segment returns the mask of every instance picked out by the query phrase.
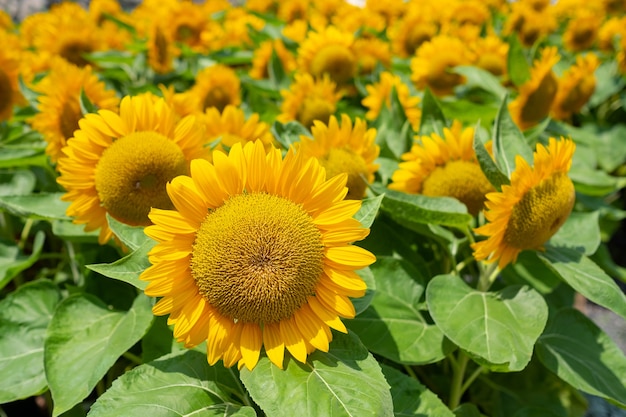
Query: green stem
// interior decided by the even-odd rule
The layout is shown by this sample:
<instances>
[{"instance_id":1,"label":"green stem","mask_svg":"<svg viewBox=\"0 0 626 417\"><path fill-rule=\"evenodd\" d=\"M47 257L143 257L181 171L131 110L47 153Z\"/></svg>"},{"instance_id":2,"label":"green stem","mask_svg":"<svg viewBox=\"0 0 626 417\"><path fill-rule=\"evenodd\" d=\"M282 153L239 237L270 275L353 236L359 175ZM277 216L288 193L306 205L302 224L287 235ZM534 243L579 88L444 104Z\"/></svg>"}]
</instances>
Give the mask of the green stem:
<instances>
[{"instance_id":1,"label":"green stem","mask_svg":"<svg viewBox=\"0 0 626 417\"><path fill-rule=\"evenodd\" d=\"M475 380L481 375L483 371L483 368L484 367L480 366L466 379L461 388L461 392L464 393Z\"/></svg>"},{"instance_id":2,"label":"green stem","mask_svg":"<svg viewBox=\"0 0 626 417\"><path fill-rule=\"evenodd\" d=\"M98 397L99 397L105 393L106 389L106 387L103 379L100 379L97 384L96 387L96 392Z\"/></svg>"},{"instance_id":3,"label":"green stem","mask_svg":"<svg viewBox=\"0 0 626 417\"><path fill-rule=\"evenodd\" d=\"M469 358L463 351L459 350L458 361L458 366L454 367L450 394L448 406L452 410L456 409L460 404L461 398L464 392L463 387L463 382L464 376L468 362L469 362Z\"/></svg>"},{"instance_id":4,"label":"green stem","mask_svg":"<svg viewBox=\"0 0 626 417\"><path fill-rule=\"evenodd\" d=\"M20 236L20 240L18 243L18 248L19 248L21 252L24 248L32 227L33 223L34 223L32 218L28 218L30 219L27 219L23 228Z\"/></svg>"},{"instance_id":5,"label":"green stem","mask_svg":"<svg viewBox=\"0 0 626 417\"><path fill-rule=\"evenodd\" d=\"M133 363L137 365L139 365L143 364L143 359L138 356L132 353L127 351L122 356L127 359Z\"/></svg>"},{"instance_id":6,"label":"green stem","mask_svg":"<svg viewBox=\"0 0 626 417\"><path fill-rule=\"evenodd\" d=\"M500 271L497 263L492 263L489 267L485 269L481 275L477 286L477 290L485 292L489 289L497 277Z\"/></svg>"},{"instance_id":7,"label":"green stem","mask_svg":"<svg viewBox=\"0 0 626 417\"><path fill-rule=\"evenodd\" d=\"M74 247L72 243L66 240L66 244L68 252L70 267L75 285L79 287L83 285L83 277L81 273L78 268L77 263L75 259L75 252Z\"/></svg>"},{"instance_id":8,"label":"green stem","mask_svg":"<svg viewBox=\"0 0 626 417\"><path fill-rule=\"evenodd\" d=\"M404 369L406 370L408 375L412 378L418 380L417 376L413 369L408 365L404 365Z\"/></svg>"}]
</instances>

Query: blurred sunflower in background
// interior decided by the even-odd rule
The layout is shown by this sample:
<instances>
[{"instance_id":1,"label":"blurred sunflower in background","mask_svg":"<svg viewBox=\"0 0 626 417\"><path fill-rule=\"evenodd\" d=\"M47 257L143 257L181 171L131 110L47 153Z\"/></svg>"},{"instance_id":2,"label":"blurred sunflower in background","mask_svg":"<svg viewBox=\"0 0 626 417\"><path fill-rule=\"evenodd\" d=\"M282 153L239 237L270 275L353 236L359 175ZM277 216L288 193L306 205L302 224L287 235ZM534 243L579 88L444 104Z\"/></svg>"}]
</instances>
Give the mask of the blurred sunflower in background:
<instances>
[{"instance_id":1,"label":"blurred sunflower in background","mask_svg":"<svg viewBox=\"0 0 626 417\"><path fill-rule=\"evenodd\" d=\"M168 38L168 32L161 27L161 25L155 22L150 28L146 43L147 47L147 51L148 63L153 70L159 74L165 74L171 72L173 69L174 58L179 55L180 51L175 45L172 39Z\"/></svg>"},{"instance_id":2,"label":"blurred sunflower in background","mask_svg":"<svg viewBox=\"0 0 626 417\"><path fill-rule=\"evenodd\" d=\"M252 61L252 67L249 73L252 78L257 79L265 79L269 78L268 70L268 66L274 53L280 61L280 62L285 73L288 74L292 73L296 68L296 60L292 53L287 49L281 39L274 39L262 42L255 50Z\"/></svg>"},{"instance_id":3,"label":"blurred sunflower in background","mask_svg":"<svg viewBox=\"0 0 626 417\"><path fill-rule=\"evenodd\" d=\"M460 121L455 120L450 128L443 128L444 137L434 133L429 136L418 136L410 151L401 156L403 161L392 175L392 183L388 185L389 189L415 194L422 194L428 196L447 196L456 198L467 206L469 213L475 216L483 209L486 194L495 190L493 186L485 176L478 162L473 148L474 134L474 127L463 128Z\"/></svg>"},{"instance_id":4,"label":"blurred sunflower in background","mask_svg":"<svg viewBox=\"0 0 626 417\"><path fill-rule=\"evenodd\" d=\"M592 11L583 9L583 10L577 12L575 17L570 20L563 35L563 43L566 48L572 51L577 52L591 48L597 40L599 30L602 24L603 17Z\"/></svg>"},{"instance_id":5,"label":"blurred sunflower in background","mask_svg":"<svg viewBox=\"0 0 626 417\"><path fill-rule=\"evenodd\" d=\"M409 6L409 12L396 21L395 24L387 29L387 34L391 43L393 52L398 56L405 58L412 57L422 44L430 40L438 33L439 25L434 16L435 12L429 7L420 3L411 2Z\"/></svg>"},{"instance_id":6,"label":"blurred sunflower in background","mask_svg":"<svg viewBox=\"0 0 626 417\"><path fill-rule=\"evenodd\" d=\"M419 130L421 115L421 109L419 108L420 98L416 96L411 96L409 87L403 83L400 77L390 72L381 72L379 82L366 86L367 96L362 99L362 105L368 109L365 117L369 120L376 120L380 114L383 107L391 108L391 98L392 90L395 89L399 101L402 107L406 117L415 131Z\"/></svg>"},{"instance_id":7,"label":"blurred sunflower in background","mask_svg":"<svg viewBox=\"0 0 626 417\"><path fill-rule=\"evenodd\" d=\"M180 112L184 115L198 113L202 113L209 108L214 107L221 111L228 105L239 106L241 103L241 83L239 78L235 71L226 65L216 64L199 71L195 78L195 83L188 91L181 93L178 99L180 106Z\"/></svg>"},{"instance_id":8,"label":"blurred sunflower in background","mask_svg":"<svg viewBox=\"0 0 626 417\"><path fill-rule=\"evenodd\" d=\"M506 77L507 73L507 63L509 47L509 44L496 35L486 35L488 36L478 38L470 44L470 46L476 57L474 65L487 71L496 76L501 76Z\"/></svg>"},{"instance_id":9,"label":"blurred sunflower in background","mask_svg":"<svg viewBox=\"0 0 626 417\"><path fill-rule=\"evenodd\" d=\"M538 144L533 157L533 167L518 154L515 169L511 175L511 185L502 185L502 192L494 192L487 195L485 217L488 223L473 230L478 234L487 236L487 239L473 244L474 256L477 260L483 260L487 262L497 262L500 269L515 261L522 250L542 250L545 243L557 232L567 219L573 207L575 200L574 186L568 175L576 145L572 140L550 138L547 146Z\"/></svg>"},{"instance_id":10,"label":"blurred sunflower in background","mask_svg":"<svg viewBox=\"0 0 626 417\"><path fill-rule=\"evenodd\" d=\"M107 214L119 221L134 226L150 225L149 213L151 206L169 210L173 205L166 192L166 184L176 176L188 174L190 160L198 158L209 158L203 127L194 115L178 120L177 115L166 105L165 101L151 94L144 94L134 97L126 96L121 100L119 113L107 110L89 114L79 121L80 128L68 142L58 163L60 176L56 181L67 190L61 200L71 202L66 214L77 224L85 224L85 231L100 230L98 241L101 245L107 243L113 235L108 225Z\"/></svg>"},{"instance_id":11,"label":"blurred sunflower in background","mask_svg":"<svg viewBox=\"0 0 626 417\"><path fill-rule=\"evenodd\" d=\"M145 229L147 235L158 242L148 255L152 265L139 278L149 282L145 294L161 298L152 309L155 315L169 314L168 323L174 326L174 337L188 348L207 340L207 360L211 366L221 359L225 366L255 367L263 350L271 362L279 368L284 367L286 349L298 362L305 363L308 355L317 349L326 352L332 339L331 329L348 332L340 319L355 317L354 306L348 297L361 297L367 287L354 270L366 267L376 260L373 254L350 243L367 237L369 231L352 217L361 205L361 201L344 201L346 174L327 180L323 169L315 158L306 158L304 153L289 151L283 160L279 149L266 150L259 140L245 145L235 144L228 154L213 152L213 163L197 159L191 163L190 176L176 177L167 188L175 210L151 209L150 218L154 225Z\"/></svg>"},{"instance_id":12,"label":"blurred sunflower in background","mask_svg":"<svg viewBox=\"0 0 626 417\"><path fill-rule=\"evenodd\" d=\"M204 123L206 139L213 149L221 150L225 152L237 143L245 144L252 141L259 140L263 143L266 149L270 148L274 141L273 135L271 134L269 125L259 120L259 114L255 113L246 118L243 109L230 105L228 105L221 113L214 107L207 109L201 119Z\"/></svg>"},{"instance_id":13,"label":"blurred sunflower in background","mask_svg":"<svg viewBox=\"0 0 626 417\"><path fill-rule=\"evenodd\" d=\"M552 117L558 120L569 120L573 114L579 113L581 109L589 100L595 91L596 85L596 80L595 71L599 65L599 60L595 54L590 53L586 55L578 55L576 59L576 63L566 71L558 81L558 87L556 96L552 105L551 112Z\"/></svg>"},{"instance_id":14,"label":"blurred sunflower in background","mask_svg":"<svg viewBox=\"0 0 626 417\"><path fill-rule=\"evenodd\" d=\"M332 25L319 32L314 31L310 32L300 46L297 53L298 67L300 71L311 74L315 78L321 78L325 75L329 76L331 80L339 86L345 85L356 75L357 69L357 58L353 50L354 37L351 33L340 30Z\"/></svg>"},{"instance_id":15,"label":"blurred sunflower in background","mask_svg":"<svg viewBox=\"0 0 626 417\"><path fill-rule=\"evenodd\" d=\"M25 101L19 87L19 78L21 71L21 66L23 55L21 51L19 38L13 34L0 30L0 43L4 46L0 50L0 122L8 120L12 117L15 106L25 104Z\"/></svg>"}]
</instances>

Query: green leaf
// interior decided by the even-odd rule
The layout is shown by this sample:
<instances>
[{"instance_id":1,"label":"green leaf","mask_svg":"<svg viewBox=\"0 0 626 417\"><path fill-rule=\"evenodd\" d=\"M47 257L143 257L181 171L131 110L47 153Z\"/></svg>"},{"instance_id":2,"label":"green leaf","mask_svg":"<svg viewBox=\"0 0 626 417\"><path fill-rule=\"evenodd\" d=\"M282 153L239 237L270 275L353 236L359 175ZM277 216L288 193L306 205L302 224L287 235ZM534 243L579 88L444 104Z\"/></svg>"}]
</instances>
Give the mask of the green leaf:
<instances>
[{"instance_id":1,"label":"green leaf","mask_svg":"<svg viewBox=\"0 0 626 417\"><path fill-rule=\"evenodd\" d=\"M391 393L393 401L395 417L454 417L454 415L448 408L434 393L429 390L418 381L387 365L380 365L384 375L391 388Z\"/></svg>"},{"instance_id":2,"label":"green leaf","mask_svg":"<svg viewBox=\"0 0 626 417\"><path fill-rule=\"evenodd\" d=\"M130 226L115 219L107 213L107 222L112 231L120 240L120 241L132 251L137 249L150 239L144 232L144 226Z\"/></svg>"},{"instance_id":3,"label":"green leaf","mask_svg":"<svg viewBox=\"0 0 626 417\"><path fill-rule=\"evenodd\" d=\"M531 358L535 341L541 335L548 317L548 308L542 296L531 288L519 286L509 286L498 292L480 292L469 287L460 277L451 275L439 275L432 279L427 287L426 298L430 312L435 322L449 339L473 356L480 358L499 371L520 371L527 365Z\"/></svg>"},{"instance_id":4,"label":"green leaf","mask_svg":"<svg viewBox=\"0 0 626 417\"><path fill-rule=\"evenodd\" d=\"M529 285L544 295L551 293L562 281L559 275L551 268L546 265L538 256L536 251L522 251L519 255L517 261L511 264L501 271L501 275L505 281L509 284Z\"/></svg>"},{"instance_id":5,"label":"green leaf","mask_svg":"<svg viewBox=\"0 0 626 417\"><path fill-rule=\"evenodd\" d=\"M80 108L81 112L83 116L89 113L97 113L98 109L98 108L89 98L86 94L84 90L84 89L81 88L79 100Z\"/></svg>"},{"instance_id":6,"label":"green leaf","mask_svg":"<svg viewBox=\"0 0 626 417\"><path fill-rule=\"evenodd\" d=\"M537 255L551 268L560 275L563 280L575 290L593 302L611 310L622 317L626 319L626 296L612 279L607 274L588 258L577 251L566 247L555 247L550 245L546 245L546 251Z\"/></svg>"},{"instance_id":7,"label":"green leaf","mask_svg":"<svg viewBox=\"0 0 626 417\"><path fill-rule=\"evenodd\" d=\"M85 224L76 224L68 220L52 220L52 233L56 236L65 240L76 242L89 242L96 243L99 235L99 229L88 232L85 231Z\"/></svg>"},{"instance_id":8,"label":"green leaf","mask_svg":"<svg viewBox=\"0 0 626 417\"><path fill-rule=\"evenodd\" d=\"M537 344L537 354L543 364L562 379L576 388L588 393L616 401L626 407L626 356L612 340L589 319L577 310L571 309L563 309L551 320Z\"/></svg>"},{"instance_id":9,"label":"green leaf","mask_svg":"<svg viewBox=\"0 0 626 417\"><path fill-rule=\"evenodd\" d=\"M530 67L525 55L523 48L516 33L513 33L508 37L509 49L507 57L507 67L510 79L518 87L522 85L531 78Z\"/></svg>"},{"instance_id":10,"label":"green leaf","mask_svg":"<svg viewBox=\"0 0 626 417\"><path fill-rule=\"evenodd\" d=\"M24 169L0 172L0 196L21 195L28 195L34 190L36 183L36 175L30 170Z\"/></svg>"},{"instance_id":11,"label":"green leaf","mask_svg":"<svg viewBox=\"0 0 626 417\"><path fill-rule=\"evenodd\" d=\"M377 184L370 186L374 191L380 194L385 194L381 204L381 211L386 213L397 222L404 225L408 225L416 223L435 224L455 227L464 228L472 221L472 216L467 213L467 207L462 203L454 198L446 197L430 197L422 195L405 193L387 189Z\"/></svg>"},{"instance_id":12,"label":"green leaf","mask_svg":"<svg viewBox=\"0 0 626 417\"><path fill-rule=\"evenodd\" d=\"M356 271L358 275L362 278L365 283L367 287L366 291L364 296L357 298L352 298L351 300L354 306L357 315L366 310L370 305L375 293L376 287L375 280L371 270L369 267L367 267Z\"/></svg>"},{"instance_id":13,"label":"green leaf","mask_svg":"<svg viewBox=\"0 0 626 417\"><path fill-rule=\"evenodd\" d=\"M44 370L43 346L46 329L56 306L61 297L59 290L51 281L42 280L31 282L20 287L0 302L0 369L0 404L14 401L38 394L45 390L47 386Z\"/></svg>"},{"instance_id":14,"label":"green leaf","mask_svg":"<svg viewBox=\"0 0 626 417\"><path fill-rule=\"evenodd\" d=\"M377 262L370 267L376 280L376 290L370 307L352 320L346 322L347 327L356 333L367 348L372 352L399 363L408 364L424 364L437 362L445 357L454 347L445 338L442 332L437 326L427 323L423 315L418 308L424 292L424 277L413 265L404 260L387 257L378 257Z\"/></svg>"},{"instance_id":15,"label":"green leaf","mask_svg":"<svg viewBox=\"0 0 626 417\"><path fill-rule=\"evenodd\" d=\"M88 396L97 383L113 365L119 357L141 339L150 325L153 318L150 299L142 294L138 296L128 312L110 310L96 298L85 294L74 294L59 304L48 327L44 349L44 358L46 375L54 403L53 416L57 416L68 410Z\"/></svg>"},{"instance_id":16,"label":"green leaf","mask_svg":"<svg viewBox=\"0 0 626 417\"><path fill-rule=\"evenodd\" d=\"M574 160L569 175L575 186L576 191L591 196L596 196L601 197L617 191L626 186L626 179L614 177L604 172L582 164L577 163L575 154Z\"/></svg>"},{"instance_id":17,"label":"green leaf","mask_svg":"<svg viewBox=\"0 0 626 417\"><path fill-rule=\"evenodd\" d=\"M0 240L0 289L5 287L10 281L23 271L31 267L40 257L45 239L45 233L40 229L36 234L33 243L32 252L28 255L23 253L17 244Z\"/></svg>"},{"instance_id":18,"label":"green leaf","mask_svg":"<svg viewBox=\"0 0 626 417\"><path fill-rule=\"evenodd\" d=\"M453 72L463 75L466 79L465 87L474 87L482 89L494 95L500 101L507 92L506 88L502 86L502 85L498 78L490 72L476 66L455 66Z\"/></svg>"},{"instance_id":19,"label":"green leaf","mask_svg":"<svg viewBox=\"0 0 626 417\"><path fill-rule=\"evenodd\" d=\"M533 153L531 149L528 145L525 137L511 118L507 105L507 97L505 96L500 107L498 114L494 123L494 134L493 151L496 163L502 172L509 178L514 170L516 163L515 158L519 156L526 160L531 166L533 159Z\"/></svg>"},{"instance_id":20,"label":"green leaf","mask_svg":"<svg viewBox=\"0 0 626 417\"><path fill-rule=\"evenodd\" d=\"M87 268L105 276L111 278L126 282L136 287L141 290L145 289L148 283L139 279L140 274L151 265L148 259L148 252L155 246L156 242L151 239L147 239L140 247L128 255L110 264L96 264L86 265Z\"/></svg>"},{"instance_id":21,"label":"green leaf","mask_svg":"<svg viewBox=\"0 0 626 417\"><path fill-rule=\"evenodd\" d=\"M479 125L476 125L473 143L473 148L482 171L493 186L500 192L502 185L509 185L511 180L503 173L500 170L485 147L484 142L480 138L480 134L481 130Z\"/></svg>"},{"instance_id":22,"label":"green leaf","mask_svg":"<svg viewBox=\"0 0 626 417\"><path fill-rule=\"evenodd\" d=\"M173 332L167 324L168 316L155 316L152 324L144 336L141 341L142 351L142 360L146 363L161 357L172 352Z\"/></svg>"},{"instance_id":23,"label":"green leaf","mask_svg":"<svg viewBox=\"0 0 626 417\"><path fill-rule=\"evenodd\" d=\"M458 407L454 410L454 417L481 417L481 414L479 410L475 405L470 403L466 403ZM538 415L534 417L539 417Z\"/></svg>"},{"instance_id":24,"label":"green leaf","mask_svg":"<svg viewBox=\"0 0 626 417\"><path fill-rule=\"evenodd\" d=\"M0 209L6 210L10 213L20 217L30 217L51 220L57 219L66 220L70 218L65 214L66 210L69 206L68 202L61 201L60 197L65 193L41 193L22 196L0 196Z\"/></svg>"},{"instance_id":25,"label":"green leaf","mask_svg":"<svg viewBox=\"0 0 626 417\"><path fill-rule=\"evenodd\" d=\"M576 212L572 212L567 220L554 236L550 239L550 243L554 246L565 246L582 252L586 255L591 255L595 253L601 242L601 236L599 224L599 212L595 211L590 213Z\"/></svg>"},{"instance_id":26,"label":"green leaf","mask_svg":"<svg viewBox=\"0 0 626 417\"><path fill-rule=\"evenodd\" d=\"M304 365L289 357L285 361L285 370L279 369L265 357L260 358L259 362L253 370L241 369L241 379L252 398L268 416L305 416L309 417L374 416L389 416L393 414L393 406L388 384L383 375L377 362L353 333L345 335L334 331L329 353L316 351L310 355Z\"/></svg>"},{"instance_id":27,"label":"green leaf","mask_svg":"<svg viewBox=\"0 0 626 417\"><path fill-rule=\"evenodd\" d=\"M277 142L285 149L289 149L292 144L300 142L300 136L306 136L310 138L311 134L307 128L297 121L291 121L284 124L275 120L270 130Z\"/></svg>"},{"instance_id":28,"label":"green leaf","mask_svg":"<svg viewBox=\"0 0 626 417\"><path fill-rule=\"evenodd\" d=\"M422 112L419 133L420 136L431 135L429 134L436 133L443 137L443 128L448 126L446 119L437 100L428 88L426 88L422 100Z\"/></svg>"},{"instance_id":29,"label":"green leaf","mask_svg":"<svg viewBox=\"0 0 626 417\"><path fill-rule=\"evenodd\" d=\"M125 373L114 382L111 388L98 398L88 415L90 417L131 416L176 417L187 416L254 416L250 407L243 407L238 401L245 395L238 380L236 371L224 368L220 363L209 367L205 354L192 350L188 350L181 353L170 355L137 367Z\"/></svg>"},{"instance_id":30,"label":"green leaf","mask_svg":"<svg viewBox=\"0 0 626 417\"><path fill-rule=\"evenodd\" d=\"M363 199L361 207L354 217L362 224L364 228L369 228L373 223L378 213L381 204L384 197L384 193L375 197Z\"/></svg>"},{"instance_id":31,"label":"green leaf","mask_svg":"<svg viewBox=\"0 0 626 417\"><path fill-rule=\"evenodd\" d=\"M272 54L267 68L269 77L276 89L288 88L289 79L286 74L281 61L277 54L275 49L272 49Z\"/></svg>"}]
</instances>

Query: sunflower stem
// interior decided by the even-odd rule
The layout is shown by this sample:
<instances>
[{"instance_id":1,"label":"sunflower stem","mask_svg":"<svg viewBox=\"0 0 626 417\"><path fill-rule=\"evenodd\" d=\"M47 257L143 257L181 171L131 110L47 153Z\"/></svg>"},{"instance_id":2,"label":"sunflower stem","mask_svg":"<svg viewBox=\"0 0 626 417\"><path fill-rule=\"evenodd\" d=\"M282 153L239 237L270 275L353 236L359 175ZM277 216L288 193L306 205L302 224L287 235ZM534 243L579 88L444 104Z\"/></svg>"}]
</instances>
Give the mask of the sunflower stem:
<instances>
[{"instance_id":1,"label":"sunflower stem","mask_svg":"<svg viewBox=\"0 0 626 417\"><path fill-rule=\"evenodd\" d=\"M483 366L479 366L464 382L461 388L461 392L464 393L469 387L482 373L484 369Z\"/></svg>"},{"instance_id":2,"label":"sunflower stem","mask_svg":"<svg viewBox=\"0 0 626 417\"><path fill-rule=\"evenodd\" d=\"M70 267L75 286L82 286L84 280L82 275L78 268L77 263L75 259L75 252L74 247L72 243L68 241L65 241L68 251Z\"/></svg>"},{"instance_id":3,"label":"sunflower stem","mask_svg":"<svg viewBox=\"0 0 626 417\"><path fill-rule=\"evenodd\" d=\"M21 252L24 248L32 227L33 223L33 218L28 218L30 219L27 219L22 230L18 244L18 247Z\"/></svg>"},{"instance_id":4,"label":"sunflower stem","mask_svg":"<svg viewBox=\"0 0 626 417\"><path fill-rule=\"evenodd\" d=\"M467 365L469 361L469 357L463 351L459 350L457 366L453 368L453 379L452 379L450 395L448 405L450 410L454 410L459 406L462 396L464 392L463 388L464 384L464 377Z\"/></svg>"},{"instance_id":5,"label":"sunflower stem","mask_svg":"<svg viewBox=\"0 0 626 417\"><path fill-rule=\"evenodd\" d=\"M500 271L496 262L484 270L480 277L477 287L477 290L485 292L488 291L491 286L497 277Z\"/></svg>"},{"instance_id":6,"label":"sunflower stem","mask_svg":"<svg viewBox=\"0 0 626 417\"><path fill-rule=\"evenodd\" d=\"M418 380L417 376L413 369L408 365L404 365L404 368L409 376L414 379L417 380Z\"/></svg>"},{"instance_id":7,"label":"sunflower stem","mask_svg":"<svg viewBox=\"0 0 626 417\"><path fill-rule=\"evenodd\" d=\"M127 359L133 363L137 365L139 365L143 364L143 359L138 356L132 353L127 351L122 356Z\"/></svg>"}]
</instances>

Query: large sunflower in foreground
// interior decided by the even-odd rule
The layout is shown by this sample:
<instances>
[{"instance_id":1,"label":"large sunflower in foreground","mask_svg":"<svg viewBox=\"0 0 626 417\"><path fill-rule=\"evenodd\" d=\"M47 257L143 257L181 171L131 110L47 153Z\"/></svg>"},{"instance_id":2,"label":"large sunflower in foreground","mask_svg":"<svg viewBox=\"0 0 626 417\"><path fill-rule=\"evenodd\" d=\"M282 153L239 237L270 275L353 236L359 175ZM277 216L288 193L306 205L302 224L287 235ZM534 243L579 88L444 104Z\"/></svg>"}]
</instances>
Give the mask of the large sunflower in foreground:
<instances>
[{"instance_id":1,"label":"large sunflower in foreground","mask_svg":"<svg viewBox=\"0 0 626 417\"><path fill-rule=\"evenodd\" d=\"M188 348L207 340L207 361L212 365L221 359L227 368L237 364L251 369L256 366L263 347L268 358L278 367L283 368L285 349L299 362L306 363L307 355L315 350L328 351L333 329L347 332L339 317L354 318L355 311L349 297L361 297L367 287L354 270L366 267L376 260L371 253L350 243L364 238L370 232L352 217L362 205L360 201L344 200L346 176L342 175L326 180L325 172L315 158L306 158L303 153L289 151L283 159L278 148L267 152L259 141L242 146L235 143L228 155L214 151L212 164L204 160L191 161L191 176L178 176L167 187L176 210L152 210L149 217L155 225L145 228L146 234L158 242L148 255L152 264L139 278L150 282L144 291L150 296L162 297L152 309L155 315L169 314L168 324L174 324L174 337Z\"/></svg>"},{"instance_id":2,"label":"large sunflower in foreground","mask_svg":"<svg viewBox=\"0 0 626 417\"><path fill-rule=\"evenodd\" d=\"M455 120L450 128L443 128L444 138L435 133L428 136L419 136L420 142L413 145L410 151L402 156L403 162L399 164L399 169L392 174L392 182L388 187L394 190L415 194L422 194L428 196L445 196L454 197L466 205L470 214L475 215L482 210L485 200L485 195L495 189L485 176L477 160L473 147L474 129L470 127L463 129L459 121Z\"/></svg>"},{"instance_id":3,"label":"large sunflower in foreground","mask_svg":"<svg viewBox=\"0 0 626 417\"><path fill-rule=\"evenodd\" d=\"M542 50L541 58L535 61L531 71L531 78L520 87L518 97L509 104L509 110L512 118L521 130L526 130L536 125L549 115L550 109L556 96L558 85L558 81L552 69L555 64L559 61L559 57L556 47L547 47Z\"/></svg>"},{"instance_id":4,"label":"large sunflower in foreground","mask_svg":"<svg viewBox=\"0 0 626 417\"><path fill-rule=\"evenodd\" d=\"M489 237L473 245L475 259L496 262L501 269L510 263L515 261L522 250L541 250L544 244L555 234L568 218L575 201L575 192L573 184L567 174L570 168L575 148L574 142L568 139L557 140L551 137L547 147L539 144L534 154L534 164L533 168L520 156L516 156L516 167L511 176L511 184L502 186L502 191L487 194L485 217L490 222L473 230L478 234Z\"/></svg>"},{"instance_id":5,"label":"large sunflower in foreground","mask_svg":"<svg viewBox=\"0 0 626 417\"><path fill-rule=\"evenodd\" d=\"M331 116L327 125L319 121L315 122L311 130L313 137L300 136L300 140L298 151L318 159L326 171L328 179L343 173L348 174L347 186L349 191L345 199L362 199L365 195L367 185L373 182L375 173L379 167L374 161L379 155L379 146L375 144L376 132L374 128L368 129L366 122L356 117L354 124L348 115L343 113L340 126L335 116Z\"/></svg>"},{"instance_id":6,"label":"large sunflower in foreground","mask_svg":"<svg viewBox=\"0 0 626 417\"><path fill-rule=\"evenodd\" d=\"M66 214L74 218L74 223L86 225L85 231L100 229L99 241L102 245L111 239L112 233L107 222L106 213L117 220L130 225L150 225L148 214L152 206L167 209L174 207L165 190L167 182L179 175L188 174L191 159L208 157L208 152L204 146L204 136L202 127L194 116L189 116L177 122L178 118L162 99L150 94L135 97L126 96L121 102L119 114L108 110L101 110L97 113L87 114L79 123L80 127L63 150L64 157L59 159L58 168L61 176L56 180L68 191L61 199L71 202Z\"/></svg>"}]
</instances>

